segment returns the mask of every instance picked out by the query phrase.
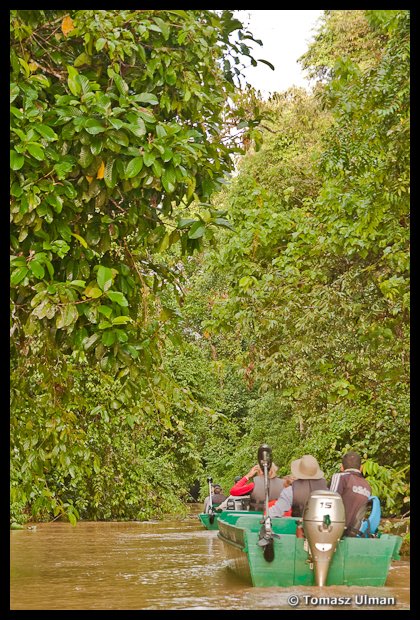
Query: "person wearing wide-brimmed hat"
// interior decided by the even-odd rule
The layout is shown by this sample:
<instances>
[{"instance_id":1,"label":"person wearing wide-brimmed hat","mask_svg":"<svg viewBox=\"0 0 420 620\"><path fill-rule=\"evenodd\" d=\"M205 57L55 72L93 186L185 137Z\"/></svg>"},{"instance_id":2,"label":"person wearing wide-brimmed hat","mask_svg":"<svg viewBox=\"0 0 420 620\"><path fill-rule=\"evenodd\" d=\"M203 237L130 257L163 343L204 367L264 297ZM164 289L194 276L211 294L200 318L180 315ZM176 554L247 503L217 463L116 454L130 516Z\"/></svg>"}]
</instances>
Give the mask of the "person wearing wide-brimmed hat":
<instances>
[{"instance_id":1,"label":"person wearing wide-brimmed hat","mask_svg":"<svg viewBox=\"0 0 420 620\"><path fill-rule=\"evenodd\" d=\"M299 459L292 461L291 466L291 473L294 479L291 485L284 487L276 503L269 510L269 517L283 517L287 513L295 517L302 517L304 507L312 491L319 490L327 490L328 486L323 473L316 459L311 455L304 455Z\"/></svg>"}]
</instances>

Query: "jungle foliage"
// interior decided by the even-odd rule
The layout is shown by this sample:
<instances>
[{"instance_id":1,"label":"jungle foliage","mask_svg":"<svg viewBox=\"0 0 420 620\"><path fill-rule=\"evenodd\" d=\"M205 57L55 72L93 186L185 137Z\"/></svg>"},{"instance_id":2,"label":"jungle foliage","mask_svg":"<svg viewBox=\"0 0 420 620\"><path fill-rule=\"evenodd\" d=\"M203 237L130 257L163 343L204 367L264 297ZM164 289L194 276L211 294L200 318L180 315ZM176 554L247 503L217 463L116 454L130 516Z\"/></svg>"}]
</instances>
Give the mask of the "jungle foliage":
<instances>
[{"instance_id":1,"label":"jungle foliage","mask_svg":"<svg viewBox=\"0 0 420 620\"><path fill-rule=\"evenodd\" d=\"M207 494L206 476L210 474L228 491L235 477L250 468L260 442L270 442L281 474L288 473L291 459L310 453L317 457L328 478L337 470L343 453L352 448L363 454L364 470L388 515L407 511L409 495L409 11L325 11L318 35L301 62L316 82L312 93L293 88L264 102L252 90L240 91L239 80L243 57L256 64L250 45L258 43L230 11L26 11L11 11L11 338L11 495L13 520L58 518L135 519L183 511L193 481L200 478L202 498Z\"/></svg>"},{"instance_id":2,"label":"jungle foliage","mask_svg":"<svg viewBox=\"0 0 420 620\"><path fill-rule=\"evenodd\" d=\"M321 33L307 56L318 67L320 57L333 67L330 78L316 86L316 96L295 90L273 96L267 105L271 119L262 149L243 158L238 176L231 182L218 203L228 210L236 233L224 233L218 250L209 253L208 269L224 274L224 284L214 296L213 314L205 327L211 332L231 332L248 343L240 362L248 378L252 377L260 395L256 401L250 401L245 430L230 479L254 462L257 444L270 438L276 459L286 474L291 460L307 452L316 455L328 477L338 468L343 452L355 448L363 455L365 473L381 496L385 511L407 510L409 458L409 11L366 11L363 17L363 28L368 28L373 54L366 60L367 46L353 55L346 35L344 46L340 12L326 12ZM344 12L348 28L360 26L360 12ZM331 44L325 46L325 32Z\"/></svg>"},{"instance_id":3,"label":"jungle foliage","mask_svg":"<svg viewBox=\"0 0 420 620\"><path fill-rule=\"evenodd\" d=\"M185 496L188 476L196 475L198 453L181 418L204 413L186 388L177 386L164 368L162 354L169 341L179 345L177 306L182 296L182 259L200 248L217 227L231 226L222 213L208 202L233 168L233 155L241 152L240 136L258 140L259 108L248 105L238 86L244 59L256 65L247 43L258 43L230 11L117 10L113 11L11 10L11 240L12 506L27 507L36 518L53 513L97 518L145 516L175 502L182 483ZM166 288L171 288L175 307L165 307ZM157 491L148 493L151 484Z\"/></svg>"}]
</instances>

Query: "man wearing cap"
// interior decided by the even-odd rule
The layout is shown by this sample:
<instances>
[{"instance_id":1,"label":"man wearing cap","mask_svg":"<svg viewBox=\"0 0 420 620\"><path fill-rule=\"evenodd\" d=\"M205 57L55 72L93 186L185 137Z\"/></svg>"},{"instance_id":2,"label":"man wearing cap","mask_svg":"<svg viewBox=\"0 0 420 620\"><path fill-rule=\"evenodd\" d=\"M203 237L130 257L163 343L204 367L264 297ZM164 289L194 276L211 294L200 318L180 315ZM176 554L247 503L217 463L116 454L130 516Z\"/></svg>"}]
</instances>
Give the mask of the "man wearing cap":
<instances>
[{"instance_id":1,"label":"man wearing cap","mask_svg":"<svg viewBox=\"0 0 420 620\"><path fill-rule=\"evenodd\" d=\"M360 525L367 509L369 497L371 496L371 486L361 472L361 458L359 454L353 451L350 451L342 457L342 463L340 467L340 473L333 474L330 485L330 490L339 493L342 497L345 510L346 522L345 536L356 536L359 532Z\"/></svg>"},{"instance_id":2,"label":"man wearing cap","mask_svg":"<svg viewBox=\"0 0 420 620\"><path fill-rule=\"evenodd\" d=\"M291 466L291 474L295 479L290 486L285 486L273 507L269 508L269 517L282 517L291 510L291 516L296 517L302 517L305 504L313 490L328 490L328 486L323 473L320 468L316 459L310 455L303 455L302 458L292 461Z\"/></svg>"},{"instance_id":3,"label":"man wearing cap","mask_svg":"<svg viewBox=\"0 0 420 620\"><path fill-rule=\"evenodd\" d=\"M221 486L218 484L214 484L212 491L211 500L212 498L212 505L214 509L225 500L226 496L223 494ZM209 512L210 504L210 500L209 496L205 498L203 511L205 513Z\"/></svg>"}]
</instances>

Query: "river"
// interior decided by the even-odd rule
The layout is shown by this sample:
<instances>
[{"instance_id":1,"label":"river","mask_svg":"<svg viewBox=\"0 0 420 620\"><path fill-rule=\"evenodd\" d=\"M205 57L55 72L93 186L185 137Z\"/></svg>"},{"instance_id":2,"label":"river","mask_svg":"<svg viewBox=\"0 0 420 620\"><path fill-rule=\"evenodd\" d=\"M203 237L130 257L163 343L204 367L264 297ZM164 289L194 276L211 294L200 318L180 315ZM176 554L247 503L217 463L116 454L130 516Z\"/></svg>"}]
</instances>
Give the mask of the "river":
<instances>
[{"instance_id":1,"label":"river","mask_svg":"<svg viewBox=\"0 0 420 620\"><path fill-rule=\"evenodd\" d=\"M356 606L356 596L395 598L395 603L384 608L410 610L410 593L409 586L410 564L407 558L392 563L386 585L379 588L332 586L327 588L307 587L281 588L255 588L239 580L230 570L216 531L205 530L194 513L184 519L141 522L80 522L74 527L67 523L39 523L34 530L18 530L10 532L11 575L10 606L11 610L95 610L177 610L226 609L230 610L287 609L331 609L336 608L359 609L385 609L371 604ZM298 607L290 607L287 601L291 593L301 598ZM333 601L328 604L319 599L327 596ZM340 597L351 602L337 603ZM199 507L193 506L192 511L196 513Z\"/></svg>"}]
</instances>

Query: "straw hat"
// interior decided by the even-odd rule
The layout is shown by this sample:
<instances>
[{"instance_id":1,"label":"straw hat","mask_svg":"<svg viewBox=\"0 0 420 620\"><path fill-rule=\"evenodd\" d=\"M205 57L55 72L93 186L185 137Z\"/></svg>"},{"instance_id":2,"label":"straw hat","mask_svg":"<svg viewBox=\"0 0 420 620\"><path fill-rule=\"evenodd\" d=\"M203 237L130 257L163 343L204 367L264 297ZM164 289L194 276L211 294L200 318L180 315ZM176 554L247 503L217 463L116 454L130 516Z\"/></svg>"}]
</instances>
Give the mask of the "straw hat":
<instances>
[{"instance_id":1,"label":"straw hat","mask_svg":"<svg viewBox=\"0 0 420 620\"><path fill-rule=\"evenodd\" d=\"M291 465L291 469L292 475L298 479L318 479L324 477L324 474L321 470L316 459L310 455L303 455L302 458L292 461Z\"/></svg>"}]
</instances>

